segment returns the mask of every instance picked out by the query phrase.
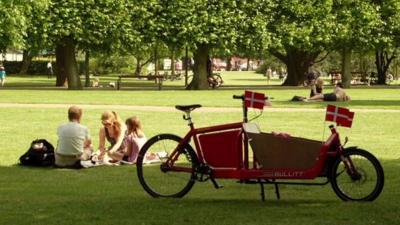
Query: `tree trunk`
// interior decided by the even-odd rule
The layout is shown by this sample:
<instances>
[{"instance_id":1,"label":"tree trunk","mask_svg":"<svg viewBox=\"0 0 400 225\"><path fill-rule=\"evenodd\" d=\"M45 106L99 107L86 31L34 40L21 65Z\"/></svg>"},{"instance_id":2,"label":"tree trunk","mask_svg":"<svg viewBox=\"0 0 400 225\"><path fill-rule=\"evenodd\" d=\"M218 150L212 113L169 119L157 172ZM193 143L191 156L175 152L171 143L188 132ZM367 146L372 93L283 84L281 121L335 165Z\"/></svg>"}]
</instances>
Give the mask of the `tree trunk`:
<instances>
[{"instance_id":1,"label":"tree trunk","mask_svg":"<svg viewBox=\"0 0 400 225\"><path fill-rule=\"evenodd\" d=\"M250 58L247 58L246 72L247 71L251 70L250 69Z\"/></svg>"},{"instance_id":2,"label":"tree trunk","mask_svg":"<svg viewBox=\"0 0 400 225\"><path fill-rule=\"evenodd\" d=\"M68 86L67 82L67 78L65 70L65 60L63 59L65 56L63 53L63 48L60 46L62 45L57 45L56 48L56 64L57 70L56 68L57 73L56 74L56 86L59 87L66 87Z\"/></svg>"},{"instance_id":3,"label":"tree trunk","mask_svg":"<svg viewBox=\"0 0 400 225\"><path fill-rule=\"evenodd\" d=\"M231 64L232 57L227 57L226 66L226 71L231 71L232 69L232 62Z\"/></svg>"},{"instance_id":4,"label":"tree trunk","mask_svg":"<svg viewBox=\"0 0 400 225\"><path fill-rule=\"evenodd\" d=\"M171 52L171 75L175 75L175 53L174 48Z\"/></svg>"},{"instance_id":5,"label":"tree trunk","mask_svg":"<svg viewBox=\"0 0 400 225\"><path fill-rule=\"evenodd\" d=\"M188 67L189 63L188 52L188 47L186 47L185 50L185 87L188 86Z\"/></svg>"},{"instance_id":6,"label":"tree trunk","mask_svg":"<svg viewBox=\"0 0 400 225\"><path fill-rule=\"evenodd\" d=\"M65 37L59 45L57 45L56 52L56 58L58 70L56 85L58 86L62 86L66 79L68 83L68 89L75 90L82 89L80 78L78 73L76 60L75 55L75 45L73 39L69 37Z\"/></svg>"},{"instance_id":7,"label":"tree trunk","mask_svg":"<svg viewBox=\"0 0 400 225\"><path fill-rule=\"evenodd\" d=\"M208 89L209 85L208 86L207 75L207 62L209 59L209 46L205 44L203 44L198 46L194 53L194 62L193 73L193 78L192 82L188 85L187 89L196 90L203 90Z\"/></svg>"},{"instance_id":8,"label":"tree trunk","mask_svg":"<svg viewBox=\"0 0 400 225\"><path fill-rule=\"evenodd\" d=\"M137 56L139 57L136 57L136 64L135 75L139 76L141 73L142 66L141 63L141 57Z\"/></svg>"},{"instance_id":9,"label":"tree trunk","mask_svg":"<svg viewBox=\"0 0 400 225\"><path fill-rule=\"evenodd\" d=\"M158 44L155 45L154 54L154 58L155 72L154 70L156 76L157 74L158 76L159 71L158 73L159 66L158 55Z\"/></svg>"},{"instance_id":10,"label":"tree trunk","mask_svg":"<svg viewBox=\"0 0 400 225\"><path fill-rule=\"evenodd\" d=\"M389 58L388 52L383 50L377 50L375 56L376 60L375 62L377 69L378 77L377 84L386 84L386 74L389 67L392 61L395 57L395 53L393 53Z\"/></svg>"},{"instance_id":11,"label":"tree trunk","mask_svg":"<svg viewBox=\"0 0 400 225\"><path fill-rule=\"evenodd\" d=\"M21 68L19 72L19 74L26 74L28 73L28 69L32 61L33 56L29 50L24 50L23 53L23 59Z\"/></svg>"},{"instance_id":12,"label":"tree trunk","mask_svg":"<svg viewBox=\"0 0 400 225\"><path fill-rule=\"evenodd\" d=\"M346 47L342 49L342 83L345 88L350 88L352 76L351 73L351 64L352 50L349 48Z\"/></svg>"},{"instance_id":13,"label":"tree trunk","mask_svg":"<svg viewBox=\"0 0 400 225\"><path fill-rule=\"evenodd\" d=\"M85 53L85 87L90 87L90 82L89 67L90 54L88 50L86 50Z\"/></svg>"},{"instance_id":14,"label":"tree trunk","mask_svg":"<svg viewBox=\"0 0 400 225\"><path fill-rule=\"evenodd\" d=\"M275 52L270 52L279 59L284 62L287 68L287 73L288 73L287 77L282 85L285 86L298 86L303 84L306 79L306 75L309 67L310 66L310 62L315 60L320 53L314 53L293 49L291 50L286 50L287 54L285 55Z\"/></svg>"}]
</instances>

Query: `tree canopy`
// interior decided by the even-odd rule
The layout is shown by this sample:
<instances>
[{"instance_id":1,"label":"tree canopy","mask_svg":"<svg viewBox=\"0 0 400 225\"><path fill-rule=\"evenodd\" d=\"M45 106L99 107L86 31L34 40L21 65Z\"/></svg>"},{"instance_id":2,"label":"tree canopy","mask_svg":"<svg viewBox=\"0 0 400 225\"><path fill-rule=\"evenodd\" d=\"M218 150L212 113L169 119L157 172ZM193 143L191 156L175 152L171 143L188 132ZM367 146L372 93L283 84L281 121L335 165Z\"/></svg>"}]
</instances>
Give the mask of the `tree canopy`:
<instances>
[{"instance_id":1,"label":"tree canopy","mask_svg":"<svg viewBox=\"0 0 400 225\"><path fill-rule=\"evenodd\" d=\"M23 43L23 38L26 33L27 25L27 20L26 16L24 12L29 5L22 1L18 1L8 0L6 1L0 1L0 26L2 30L0 33L0 50L3 54L8 48L13 47L18 48L22 47Z\"/></svg>"},{"instance_id":2,"label":"tree canopy","mask_svg":"<svg viewBox=\"0 0 400 225\"><path fill-rule=\"evenodd\" d=\"M198 89L208 88L207 79L207 62L212 52L228 57L235 55L246 57L255 57L269 53L281 60L288 67L288 76L283 85L297 85L301 84L310 65L322 52L339 51L343 52L343 57L348 60L353 50L369 50L376 51L376 62L379 74L384 75L400 44L400 3L395 0L321 0L190 0L184 1L172 0L44 0L28 1L9 0L0 2L0 25L4 32L0 32L0 50L4 52L8 47L24 48L27 53L49 47L56 49L57 66L58 70L57 85L64 85L67 80L70 89L80 89L81 85L77 72L75 54L77 50L109 54L117 52L136 55L138 67L157 57L157 49L161 46L167 45L173 56L175 51L186 47L190 49L195 60L193 81L189 88Z\"/></svg>"}]
</instances>

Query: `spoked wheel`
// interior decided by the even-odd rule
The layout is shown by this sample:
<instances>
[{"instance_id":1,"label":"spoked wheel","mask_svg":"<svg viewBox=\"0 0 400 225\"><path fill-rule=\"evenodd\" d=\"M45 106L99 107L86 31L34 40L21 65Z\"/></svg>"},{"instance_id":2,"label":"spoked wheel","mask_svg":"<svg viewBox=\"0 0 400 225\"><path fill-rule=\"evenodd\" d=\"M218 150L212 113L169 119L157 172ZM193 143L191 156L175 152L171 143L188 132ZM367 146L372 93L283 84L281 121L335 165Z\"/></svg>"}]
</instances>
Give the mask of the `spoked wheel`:
<instances>
[{"instance_id":1,"label":"spoked wheel","mask_svg":"<svg viewBox=\"0 0 400 225\"><path fill-rule=\"evenodd\" d=\"M210 78L208 78L209 85L210 87L215 89L216 88L220 87L222 85L223 81L222 77L218 74L212 74Z\"/></svg>"},{"instance_id":2,"label":"spoked wheel","mask_svg":"<svg viewBox=\"0 0 400 225\"><path fill-rule=\"evenodd\" d=\"M137 172L139 180L145 191L154 197L183 197L193 187L195 180L195 169L197 168L198 162L197 156L190 145L186 145L178 155L176 160L170 167L166 163L167 159L170 158L172 153L182 139L176 135L168 134L163 134L152 137L142 148L137 159Z\"/></svg>"},{"instance_id":3,"label":"spoked wheel","mask_svg":"<svg viewBox=\"0 0 400 225\"><path fill-rule=\"evenodd\" d=\"M361 149L350 149L344 151L344 162L339 157L333 165L330 176L332 188L340 199L347 201L372 201L378 197L382 190L384 185L384 172L378 160L370 153ZM354 168L352 171L347 169L345 165L349 165Z\"/></svg>"}]
</instances>

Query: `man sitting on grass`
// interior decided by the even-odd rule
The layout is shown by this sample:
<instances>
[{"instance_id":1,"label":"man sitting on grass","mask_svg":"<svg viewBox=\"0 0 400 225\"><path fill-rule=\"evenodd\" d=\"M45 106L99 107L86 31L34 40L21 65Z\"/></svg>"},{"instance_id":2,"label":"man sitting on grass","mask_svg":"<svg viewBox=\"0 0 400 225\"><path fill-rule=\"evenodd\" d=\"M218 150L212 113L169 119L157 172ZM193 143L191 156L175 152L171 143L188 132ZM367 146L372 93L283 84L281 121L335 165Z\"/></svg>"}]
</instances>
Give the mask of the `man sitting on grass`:
<instances>
[{"instance_id":1,"label":"man sitting on grass","mask_svg":"<svg viewBox=\"0 0 400 225\"><path fill-rule=\"evenodd\" d=\"M89 160L92 152L91 145L91 140L88 128L80 124L82 116L82 109L77 106L71 106L68 111L68 116L69 122L59 126L57 132L58 140L55 157L55 166L60 167L77 168L86 167L85 165L81 164L81 160Z\"/></svg>"},{"instance_id":2,"label":"man sitting on grass","mask_svg":"<svg viewBox=\"0 0 400 225\"><path fill-rule=\"evenodd\" d=\"M318 94L313 96L308 99L305 100L309 102L314 101L350 101L350 96L347 95L343 89L343 87L342 83L337 83L332 93L322 94Z\"/></svg>"}]
</instances>

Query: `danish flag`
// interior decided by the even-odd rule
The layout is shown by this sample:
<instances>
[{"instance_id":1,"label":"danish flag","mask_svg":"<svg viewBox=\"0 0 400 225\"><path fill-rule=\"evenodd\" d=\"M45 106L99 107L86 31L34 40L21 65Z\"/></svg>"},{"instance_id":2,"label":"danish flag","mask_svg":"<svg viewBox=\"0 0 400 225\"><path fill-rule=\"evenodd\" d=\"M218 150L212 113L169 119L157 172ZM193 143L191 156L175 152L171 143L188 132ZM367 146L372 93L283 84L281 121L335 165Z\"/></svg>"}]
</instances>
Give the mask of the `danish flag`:
<instances>
[{"instance_id":1,"label":"danish flag","mask_svg":"<svg viewBox=\"0 0 400 225\"><path fill-rule=\"evenodd\" d=\"M337 126L340 126L347 127L351 128L353 119L354 117L354 112L352 112L348 109L347 108L339 107L332 105L328 105L326 114L325 121L331 121L336 122Z\"/></svg>"},{"instance_id":2,"label":"danish flag","mask_svg":"<svg viewBox=\"0 0 400 225\"><path fill-rule=\"evenodd\" d=\"M265 104L265 95L262 93L258 93L249 91L245 91L245 96L244 94L245 100L245 106L248 108L252 108L263 109L263 108Z\"/></svg>"}]
</instances>

